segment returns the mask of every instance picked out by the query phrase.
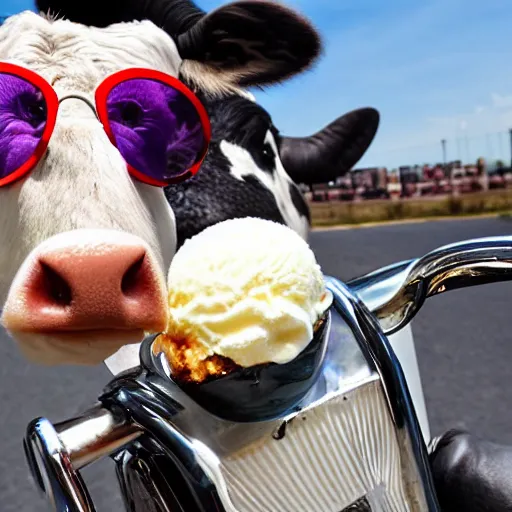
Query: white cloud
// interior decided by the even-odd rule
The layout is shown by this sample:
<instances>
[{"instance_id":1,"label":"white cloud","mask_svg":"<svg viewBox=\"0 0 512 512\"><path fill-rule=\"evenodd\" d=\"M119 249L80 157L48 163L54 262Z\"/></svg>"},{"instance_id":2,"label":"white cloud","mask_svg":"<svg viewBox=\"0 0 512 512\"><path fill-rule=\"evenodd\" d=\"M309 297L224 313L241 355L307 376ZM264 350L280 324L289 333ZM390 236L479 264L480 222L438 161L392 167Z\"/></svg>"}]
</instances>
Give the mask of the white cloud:
<instances>
[{"instance_id":1,"label":"white cloud","mask_svg":"<svg viewBox=\"0 0 512 512\"><path fill-rule=\"evenodd\" d=\"M488 132L508 131L512 126L512 120L510 116L512 111L512 95L508 96L503 96L492 92L488 105L479 105L474 108L473 112L464 112L458 115L439 117L432 117L427 120L430 125L450 136L456 136L458 130L466 130L474 136L484 135Z\"/></svg>"},{"instance_id":2,"label":"white cloud","mask_svg":"<svg viewBox=\"0 0 512 512\"><path fill-rule=\"evenodd\" d=\"M358 166L385 165L392 167L411 164L442 161L441 139L446 139L448 160L461 159L471 163L481 156L489 160L502 159L509 161L511 157L509 131L512 127L512 96L501 96L494 93L489 95L488 104L475 106L471 111L453 115L427 117L422 125L418 122L418 128L407 133L404 129L400 132L383 133L377 139Z\"/></svg>"},{"instance_id":3,"label":"white cloud","mask_svg":"<svg viewBox=\"0 0 512 512\"><path fill-rule=\"evenodd\" d=\"M499 108L512 108L512 95L501 95L497 93L493 93L492 96L492 103L494 107Z\"/></svg>"}]
</instances>

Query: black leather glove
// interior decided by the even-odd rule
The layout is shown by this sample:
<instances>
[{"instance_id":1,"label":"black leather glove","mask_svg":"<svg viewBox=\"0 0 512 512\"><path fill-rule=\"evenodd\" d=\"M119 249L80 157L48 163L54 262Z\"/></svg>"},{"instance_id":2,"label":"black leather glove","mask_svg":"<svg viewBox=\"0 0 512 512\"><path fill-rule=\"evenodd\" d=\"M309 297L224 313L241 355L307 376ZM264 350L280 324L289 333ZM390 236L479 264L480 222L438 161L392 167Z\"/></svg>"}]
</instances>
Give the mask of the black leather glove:
<instances>
[{"instance_id":1,"label":"black leather glove","mask_svg":"<svg viewBox=\"0 0 512 512\"><path fill-rule=\"evenodd\" d=\"M478 438L463 430L451 430L440 437L434 446L430 458L435 485L440 505L443 512L505 512L512 511L512 447L495 444Z\"/></svg>"}]
</instances>

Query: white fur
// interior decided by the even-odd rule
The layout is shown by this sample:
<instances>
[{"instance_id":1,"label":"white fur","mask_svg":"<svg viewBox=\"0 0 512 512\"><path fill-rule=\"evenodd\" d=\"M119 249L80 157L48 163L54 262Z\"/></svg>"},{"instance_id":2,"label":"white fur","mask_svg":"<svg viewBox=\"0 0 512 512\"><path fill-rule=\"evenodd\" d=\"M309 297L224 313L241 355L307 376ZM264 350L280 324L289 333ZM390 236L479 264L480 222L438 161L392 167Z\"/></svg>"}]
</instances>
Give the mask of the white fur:
<instances>
[{"instance_id":1,"label":"white fur","mask_svg":"<svg viewBox=\"0 0 512 512\"><path fill-rule=\"evenodd\" d=\"M110 142L103 128L90 109L82 100L68 99L61 104L55 129L49 144L49 151L34 170L22 181L0 190L0 307L3 302L15 273L30 251L46 239L58 233L83 228L117 229L137 235L150 246L163 272L168 268L176 248L175 218L161 189L132 180L127 171L126 164L118 151ZM95 88L110 73L129 67L144 67L162 70L177 77L181 61L173 41L162 31L150 22L119 24L103 29L86 27L64 20L50 21L31 12L25 12L8 19L0 29L0 60L19 64L37 72L53 85L59 97L71 93L79 93L93 101Z\"/></svg>"},{"instance_id":2,"label":"white fur","mask_svg":"<svg viewBox=\"0 0 512 512\"><path fill-rule=\"evenodd\" d=\"M255 103L256 103L256 97L251 92L247 91L245 91L245 94L248 99Z\"/></svg>"},{"instance_id":3,"label":"white fur","mask_svg":"<svg viewBox=\"0 0 512 512\"><path fill-rule=\"evenodd\" d=\"M260 169L248 151L242 147L233 144L224 140L220 143L220 148L231 164L230 174L242 181L244 176L253 175L273 194L280 212L287 225L307 241L309 230L309 224L307 219L298 212L293 203L290 191L290 185L296 186L286 172L280 159L278 149L271 131L269 130L266 135L265 142L269 143L275 155L275 166L273 176Z\"/></svg>"},{"instance_id":4,"label":"white fur","mask_svg":"<svg viewBox=\"0 0 512 512\"><path fill-rule=\"evenodd\" d=\"M148 21L115 24L105 28L88 27L65 20L50 21L30 11L26 11L7 19L0 29L0 60L22 64L40 74L51 83L58 77L60 87L92 93L101 80L111 73L129 67L142 67L160 70L176 77L182 62L173 40L164 32Z\"/></svg>"}]
</instances>

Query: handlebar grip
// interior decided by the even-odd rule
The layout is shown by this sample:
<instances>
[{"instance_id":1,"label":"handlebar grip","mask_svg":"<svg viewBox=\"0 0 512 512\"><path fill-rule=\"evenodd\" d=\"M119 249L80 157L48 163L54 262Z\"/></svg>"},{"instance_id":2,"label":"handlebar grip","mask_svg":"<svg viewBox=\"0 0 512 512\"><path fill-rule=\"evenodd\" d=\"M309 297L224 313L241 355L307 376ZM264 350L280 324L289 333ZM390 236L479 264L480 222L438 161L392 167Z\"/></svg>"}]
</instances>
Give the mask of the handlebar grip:
<instances>
[{"instance_id":1,"label":"handlebar grip","mask_svg":"<svg viewBox=\"0 0 512 512\"><path fill-rule=\"evenodd\" d=\"M378 319L385 334L392 334L405 327L419 311L427 298L449 291L466 287L512 280L512 236L502 236L469 240L441 247L416 260L411 260L384 268L348 283L349 287L354 290L361 299Z\"/></svg>"}]
</instances>

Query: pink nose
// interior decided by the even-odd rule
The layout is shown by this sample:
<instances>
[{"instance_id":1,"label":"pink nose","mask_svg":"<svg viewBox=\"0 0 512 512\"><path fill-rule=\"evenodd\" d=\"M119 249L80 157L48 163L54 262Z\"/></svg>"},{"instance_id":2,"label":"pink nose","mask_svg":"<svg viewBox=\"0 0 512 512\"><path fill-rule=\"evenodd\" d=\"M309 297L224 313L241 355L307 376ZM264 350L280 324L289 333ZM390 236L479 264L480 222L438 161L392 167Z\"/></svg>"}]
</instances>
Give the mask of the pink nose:
<instances>
[{"instance_id":1,"label":"pink nose","mask_svg":"<svg viewBox=\"0 0 512 512\"><path fill-rule=\"evenodd\" d=\"M115 231L81 231L64 233L46 241L31 254L17 274L4 309L3 322L7 329L43 333L79 331L131 330L162 331L166 322L166 308L165 285L147 246L138 237Z\"/></svg>"}]
</instances>

